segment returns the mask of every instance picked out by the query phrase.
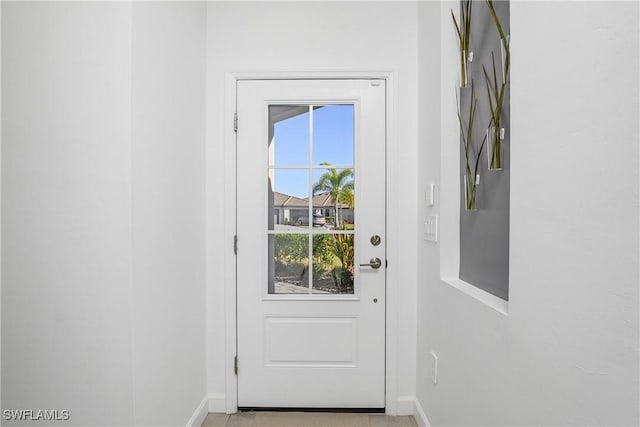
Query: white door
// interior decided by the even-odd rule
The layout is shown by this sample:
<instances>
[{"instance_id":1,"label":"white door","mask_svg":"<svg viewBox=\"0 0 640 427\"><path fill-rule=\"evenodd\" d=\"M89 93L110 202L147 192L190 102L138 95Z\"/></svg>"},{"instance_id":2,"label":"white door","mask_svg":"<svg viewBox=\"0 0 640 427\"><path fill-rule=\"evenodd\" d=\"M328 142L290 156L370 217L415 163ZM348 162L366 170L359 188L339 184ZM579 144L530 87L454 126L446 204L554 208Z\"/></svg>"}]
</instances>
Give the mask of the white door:
<instances>
[{"instance_id":1,"label":"white door","mask_svg":"<svg viewBox=\"0 0 640 427\"><path fill-rule=\"evenodd\" d=\"M385 401L385 80L248 80L237 82L237 219L238 407L383 408Z\"/></svg>"}]
</instances>

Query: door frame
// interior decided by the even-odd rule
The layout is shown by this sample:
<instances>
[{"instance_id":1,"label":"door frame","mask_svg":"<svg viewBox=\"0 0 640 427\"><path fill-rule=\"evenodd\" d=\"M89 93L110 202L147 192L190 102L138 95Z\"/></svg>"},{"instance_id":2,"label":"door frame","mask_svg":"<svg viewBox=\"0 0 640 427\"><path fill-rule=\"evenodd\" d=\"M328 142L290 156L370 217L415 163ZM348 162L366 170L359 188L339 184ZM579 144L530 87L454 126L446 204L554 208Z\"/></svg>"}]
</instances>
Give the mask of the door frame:
<instances>
[{"instance_id":1,"label":"door frame","mask_svg":"<svg viewBox=\"0 0 640 427\"><path fill-rule=\"evenodd\" d=\"M388 266L386 270L385 363L385 412L390 415L396 415L398 411L398 378L399 294L397 286L400 272L396 269L399 250L396 243L400 211L391 207L400 205L396 193L388 190L398 184L397 94L395 71L387 69L369 69L371 70L299 71L259 71L227 72L225 77L224 158L224 241L229 243L229 250L225 252L224 260L225 328L225 413L236 413L238 406L238 383L233 361L237 350L237 272L236 258L232 246L237 227L237 205L236 182L237 178L236 135L233 125L236 106L236 83L240 80L283 80L382 79L386 80L386 163L385 167L386 177L386 233ZM241 117L238 124L242 125Z\"/></svg>"}]
</instances>

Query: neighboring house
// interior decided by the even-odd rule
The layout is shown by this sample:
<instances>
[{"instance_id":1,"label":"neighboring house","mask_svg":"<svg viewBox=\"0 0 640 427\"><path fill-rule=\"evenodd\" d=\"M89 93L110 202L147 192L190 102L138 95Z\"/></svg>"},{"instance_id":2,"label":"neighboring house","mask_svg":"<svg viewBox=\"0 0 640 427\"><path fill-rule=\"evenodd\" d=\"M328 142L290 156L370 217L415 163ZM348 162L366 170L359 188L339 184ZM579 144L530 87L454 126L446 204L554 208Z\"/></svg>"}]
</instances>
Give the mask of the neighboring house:
<instances>
[{"instance_id":1,"label":"neighboring house","mask_svg":"<svg viewBox=\"0 0 640 427\"><path fill-rule=\"evenodd\" d=\"M308 216L309 198L304 199L277 192L273 192L273 211L275 224L293 224L297 222L299 218L304 218ZM312 203L313 209L313 213L323 215L328 218L335 218L335 208L328 193L323 193L313 197ZM350 208L345 204L339 204L340 213L343 219L353 224L354 216L354 210Z\"/></svg>"},{"instance_id":2,"label":"neighboring house","mask_svg":"<svg viewBox=\"0 0 640 427\"><path fill-rule=\"evenodd\" d=\"M291 224L296 222L301 217L308 217L308 210L309 202L307 200L277 192L273 192L274 210L274 224Z\"/></svg>"},{"instance_id":3,"label":"neighboring house","mask_svg":"<svg viewBox=\"0 0 640 427\"><path fill-rule=\"evenodd\" d=\"M320 213L327 217L331 217L335 218L335 207L328 193L321 193L313 197L313 201L314 211L318 211L315 213ZM338 206L340 213L341 219L350 223L354 223L354 210L347 205L339 202Z\"/></svg>"}]
</instances>

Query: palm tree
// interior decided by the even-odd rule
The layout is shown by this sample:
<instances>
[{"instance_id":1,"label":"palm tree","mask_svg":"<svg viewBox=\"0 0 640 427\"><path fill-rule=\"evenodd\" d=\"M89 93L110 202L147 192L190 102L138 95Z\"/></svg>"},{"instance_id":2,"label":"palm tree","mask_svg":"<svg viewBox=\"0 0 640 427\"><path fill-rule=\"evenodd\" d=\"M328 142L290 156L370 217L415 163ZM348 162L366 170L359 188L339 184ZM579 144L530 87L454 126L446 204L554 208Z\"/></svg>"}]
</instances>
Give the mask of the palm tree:
<instances>
[{"instance_id":1,"label":"palm tree","mask_svg":"<svg viewBox=\"0 0 640 427\"><path fill-rule=\"evenodd\" d=\"M313 188L313 194L315 195L320 192L325 192L329 194L331 201L334 205L336 227L340 226L339 215L338 216L339 203L344 200L348 200L353 198L354 185L353 176L353 171L350 169L344 169L339 172L334 168L327 168L327 172L321 175L318 181ZM320 164L330 166L329 162L324 162Z\"/></svg>"}]
</instances>

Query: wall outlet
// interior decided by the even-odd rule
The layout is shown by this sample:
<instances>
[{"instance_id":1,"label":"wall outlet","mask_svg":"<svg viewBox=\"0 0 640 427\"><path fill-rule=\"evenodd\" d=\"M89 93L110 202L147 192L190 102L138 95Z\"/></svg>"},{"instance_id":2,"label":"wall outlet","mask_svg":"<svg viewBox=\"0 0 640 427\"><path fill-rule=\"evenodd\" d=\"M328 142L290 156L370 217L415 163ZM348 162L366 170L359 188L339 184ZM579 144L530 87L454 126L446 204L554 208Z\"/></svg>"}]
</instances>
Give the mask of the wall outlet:
<instances>
[{"instance_id":1,"label":"wall outlet","mask_svg":"<svg viewBox=\"0 0 640 427\"><path fill-rule=\"evenodd\" d=\"M437 384L438 374L438 357L435 352L431 351L432 361L432 377L431 377L433 384Z\"/></svg>"}]
</instances>

